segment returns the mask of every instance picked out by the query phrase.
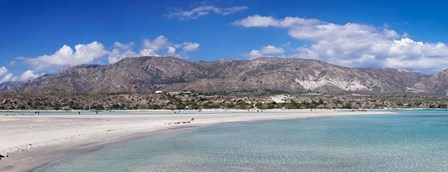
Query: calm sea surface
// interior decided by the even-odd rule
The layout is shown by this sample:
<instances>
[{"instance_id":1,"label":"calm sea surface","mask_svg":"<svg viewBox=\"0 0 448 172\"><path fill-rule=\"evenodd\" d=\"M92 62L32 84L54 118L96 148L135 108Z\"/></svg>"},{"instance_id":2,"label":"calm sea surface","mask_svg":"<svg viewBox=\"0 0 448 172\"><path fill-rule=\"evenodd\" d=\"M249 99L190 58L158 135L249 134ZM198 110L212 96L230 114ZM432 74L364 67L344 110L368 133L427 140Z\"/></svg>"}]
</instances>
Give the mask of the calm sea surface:
<instances>
[{"instance_id":1,"label":"calm sea surface","mask_svg":"<svg viewBox=\"0 0 448 172\"><path fill-rule=\"evenodd\" d=\"M108 145L98 150L84 154L69 156L63 159L53 161L35 169L34 171L102 171L106 172L119 171L267 171L398 171L408 172L413 171L448 171L448 111L435 110L433 111L400 111L395 115L350 116L340 117L326 117L313 119L235 124L229 124L131 140Z\"/></svg>"}]
</instances>

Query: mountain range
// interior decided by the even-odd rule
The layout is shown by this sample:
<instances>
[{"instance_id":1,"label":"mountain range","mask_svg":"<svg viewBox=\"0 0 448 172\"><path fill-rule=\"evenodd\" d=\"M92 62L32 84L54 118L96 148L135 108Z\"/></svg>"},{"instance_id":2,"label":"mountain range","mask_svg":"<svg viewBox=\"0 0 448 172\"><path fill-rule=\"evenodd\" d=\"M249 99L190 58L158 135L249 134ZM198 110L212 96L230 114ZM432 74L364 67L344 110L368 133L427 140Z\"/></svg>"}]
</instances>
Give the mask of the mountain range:
<instances>
[{"instance_id":1,"label":"mountain range","mask_svg":"<svg viewBox=\"0 0 448 172\"><path fill-rule=\"evenodd\" d=\"M25 83L0 83L0 92L35 92L39 93L58 92L84 93L101 92L113 93L124 92L182 91L184 90L208 93L303 93L348 94L355 93L375 95L388 94L402 94L433 95L444 96L448 95L448 69L432 75L426 75L416 72L398 69L384 68L379 69L361 68L348 68L316 60L293 58L259 58L252 60L222 60L211 62L200 61L192 62L172 57L132 57L107 65L81 65L65 69L55 74L47 74Z\"/></svg>"}]
</instances>

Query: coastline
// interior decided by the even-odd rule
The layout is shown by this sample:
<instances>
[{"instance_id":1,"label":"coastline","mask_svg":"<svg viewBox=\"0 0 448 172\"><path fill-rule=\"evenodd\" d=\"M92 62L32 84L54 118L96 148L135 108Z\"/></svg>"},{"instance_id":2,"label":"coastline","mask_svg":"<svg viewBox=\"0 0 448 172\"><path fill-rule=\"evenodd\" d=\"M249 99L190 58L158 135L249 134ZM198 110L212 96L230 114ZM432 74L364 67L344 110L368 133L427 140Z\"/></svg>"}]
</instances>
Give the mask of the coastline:
<instances>
[{"instance_id":1,"label":"coastline","mask_svg":"<svg viewBox=\"0 0 448 172\"><path fill-rule=\"evenodd\" d=\"M386 111L353 112L337 110L315 110L311 112L308 110L267 110L260 113L241 110L217 111L208 110L200 112L191 111L186 113L174 114L157 114L157 110L149 115L85 115L50 115L30 116L26 115L8 116L0 116L0 134L7 143L0 145L0 154L6 154L10 157L0 160L0 171L26 171L42 165L50 161L68 154L77 154L98 149L105 145L130 139L186 130L188 129L228 123L249 122L276 120L304 119L322 117L356 115L394 114L392 112ZM191 123L182 123L189 121Z\"/></svg>"}]
</instances>

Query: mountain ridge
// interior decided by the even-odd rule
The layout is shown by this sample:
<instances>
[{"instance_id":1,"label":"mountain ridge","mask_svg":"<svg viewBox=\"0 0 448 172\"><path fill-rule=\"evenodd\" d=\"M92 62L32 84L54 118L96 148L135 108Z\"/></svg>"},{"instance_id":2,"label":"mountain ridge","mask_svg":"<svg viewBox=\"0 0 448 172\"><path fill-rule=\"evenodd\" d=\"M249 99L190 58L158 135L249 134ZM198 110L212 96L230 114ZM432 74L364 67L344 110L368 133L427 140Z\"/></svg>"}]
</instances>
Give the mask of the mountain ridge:
<instances>
[{"instance_id":1,"label":"mountain ridge","mask_svg":"<svg viewBox=\"0 0 448 172\"><path fill-rule=\"evenodd\" d=\"M316 92L330 94L348 94L352 93L373 94L401 94L448 95L448 69L433 75L426 75L416 72L390 68L352 68L340 66L316 60L295 58L263 57L251 60L227 60L190 62L185 60L173 57L147 57L130 57L109 65L81 65L68 68L58 73L45 75L28 82L7 87L0 91L5 92L71 92L75 93L104 92L112 93L119 92L152 92L160 90L165 91L175 91L188 90L207 93L246 92L268 93L273 92L285 93Z\"/></svg>"}]
</instances>

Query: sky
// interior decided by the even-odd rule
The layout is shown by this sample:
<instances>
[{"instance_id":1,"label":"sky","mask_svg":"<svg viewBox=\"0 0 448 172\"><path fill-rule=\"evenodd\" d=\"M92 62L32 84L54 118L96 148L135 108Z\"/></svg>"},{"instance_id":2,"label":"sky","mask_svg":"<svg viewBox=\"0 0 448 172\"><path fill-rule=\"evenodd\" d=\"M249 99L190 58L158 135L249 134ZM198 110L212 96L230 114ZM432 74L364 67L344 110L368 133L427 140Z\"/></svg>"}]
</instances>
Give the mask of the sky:
<instances>
[{"instance_id":1,"label":"sky","mask_svg":"<svg viewBox=\"0 0 448 172\"><path fill-rule=\"evenodd\" d=\"M237 59L248 60L260 57L278 57L316 59L326 62L348 67L373 68L397 68L429 74L435 73L448 68L448 14L445 9L448 3L443 1L383 0L368 1L354 0L299 0L295 1L273 0L204 0L200 1L176 0L167 0L161 1L147 0L0 0L0 82L15 81L28 81L47 73L55 73L68 67L84 64L112 64L126 57L149 56L173 56L190 61L212 61L224 59Z\"/></svg>"}]
</instances>

